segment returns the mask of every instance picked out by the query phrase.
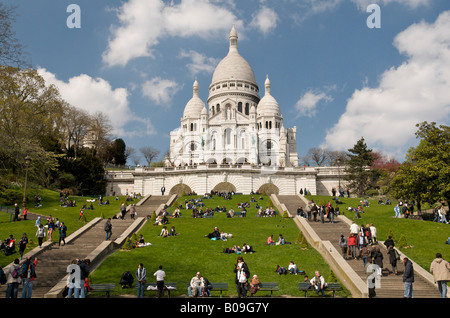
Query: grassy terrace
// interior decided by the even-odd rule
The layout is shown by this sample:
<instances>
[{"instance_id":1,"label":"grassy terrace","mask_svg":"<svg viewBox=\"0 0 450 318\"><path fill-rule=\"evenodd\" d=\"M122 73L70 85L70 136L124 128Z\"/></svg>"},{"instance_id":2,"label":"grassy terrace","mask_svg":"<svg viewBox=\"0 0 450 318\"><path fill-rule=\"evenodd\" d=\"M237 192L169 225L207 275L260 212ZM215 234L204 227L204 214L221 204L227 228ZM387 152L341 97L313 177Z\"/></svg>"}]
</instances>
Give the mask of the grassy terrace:
<instances>
[{"instance_id":1,"label":"grassy terrace","mask_svg":"<svg viewBox=\"0 0 450 318\"><path fill-rule=\"evenodd\" d=\"M293 221L280 216L274 217L256 217L255 203L251 203L251 207L247 211L247 217L226 218L225 213L215 213L214 218L191 218L191 210L182 210L182 218L169 218L168 228L175 227L178 236L164 238L160 237L161 226L154 226L150 220L138 234L143 234L146 242L151 242L151 246L136 248L130 251L117 251L105 261L92 275L92 283L119 282L123 271L129 271L134 275L139 263L143 263L147 271L147 282L155 282L153 274L161 264L166 272L166 282L178 282L178 291L172 293L176 295L187 294L185 287L198 270L212 282L229 284L229 292L224 292L224 296L236 296L233 269L237 259L237 254L226 254L222 252L224 247L240 246L244 243L253 246L255 253L242 255L249 266L251 275L257 274L262 282L278 282L281 290L274 295L285 295L300 296L297 284L305 278L300 275L285 275L281 276L276 273L277 265L287 267L291 260L295 262L300 270L304 270L309 277L313 276L315 270L319 270L326 279L330 274L330 269L318 252L310 247L305 250L301 249L299 244L295 244L300 231ZM202 199L207 207L224 206L228 209L232 208L238 211L237 206L239 202L250 202L251 196L247 195L239 196L235 195L232 200L225 200L219 197L212 199ZM212 241L204 236L212 232L215 226L226 233L230 233L234 236L226 241ZM276 239L280 233L292 244L280 246L269 246L264 244L271 233ZM259 196L254 196L259 204L265 207L268 203L269 197L264 196L262 200L258 200ZM135 290L123 289L117 288L117 293L135 294ZM344 297L350 297L348 291L342 291L337 296ZM197 197L184 197L177 200L181 203L188 199ZM260 295L270 295L270 292L261 292Z\"/></svg>"},{"instance_id":2,"label":"grassy terrace","mask_svg":"<svg viewBox=\"0 0 450 318\"><path fill-rule=\"evenodd\" d=\"M256 217L255 203L250 203L246 218L227 218L225 213L215 213L214 218L191 219L191 211L182 210L182 217L175 219L169 218L168 228L175 227L178 236L165 238L160 237L161 226L154 226L150 219L139 233L152 245L127 251L120 250L111 255L91 276L91 283L119 283L123 271L129 271L134 275L139 263L143 263L147 270L149 283L155 281L153 274L159 265L163 265L167 275L166 282L178 282L179 290L172 295L186 294L185 285L198 270L212 282L227 282L230 290L223 295L232 297L236 295L233 270L237 255L222 253L223 248L246 243L253 246L255 253L242 255L248 264L251 274L257 274L262 282L278 282L281 290L274 295L302 296L297 287L297 283L303 280L303 276L293 275L280 276L275 272L277 265L287 267L291 260L311 277L315 270L319 270L326 279L330 274L330 269L318 252L311 248L302 249L299 244L295 244L299 234L299 230L293 221L280 216L264 218ZM446 259L450 259L449 245L445 244L449 233L449 225L431 222L408 219L394 219L393 205L379 205L376 200L369 200L370 205L356 222L360 224L374 223L377 228L379 240L385 240L390 230L397 240L403 235L409 247L400 249L425 269L429 271L429 266L436 252L441 252ZM80 208L88 197L70 197L77 201L77 207L65 208L60 207L59 194L51 191L41 191L43 207L35 208L30 204L30 212L57 217L68 225L68 235L85 224L78 220ZM18 240L24 231L36 243L34 220L9 223L9 216L0 212L0 238L4 239L11 234ZM110 197L110 206L99 206L94 202L94 211L86 210L87 222L100 215L106 218L118 213L120 204L126 198L122 197L117 201ZM251 195L244 195L228 200L218 197L203 200L206 206L213 208L218 205L239 210L237 206L240 202L250 202ZM215 226L227 233L234 234L228 241L212 241L205 237ZM355 215L345 209L349 206L356 207L361 200L357 198L343 198L340 208L351 220ZM269 246L264 244L271 233L276 239L280 233L292 244L281 246ZM5 266L18 257L17 253L7 257L0 253L0 266ZM134 289L122 289L118 286L115 294L136 294ZM255 196L257 203L265 208L269 203L269 197L264 196L262 200ZM317 202L328 202L330 196L309 196ZM338 293L337 297L352 297L347 290ZM184 205L184 200L198 197L184 197L177 200ZM53 240L58 240L58 234L54 233ZM35 244L29 244L29 249L34 248ZM171 207L170 212L175 208Z\"/></svg>"}]
</instances>

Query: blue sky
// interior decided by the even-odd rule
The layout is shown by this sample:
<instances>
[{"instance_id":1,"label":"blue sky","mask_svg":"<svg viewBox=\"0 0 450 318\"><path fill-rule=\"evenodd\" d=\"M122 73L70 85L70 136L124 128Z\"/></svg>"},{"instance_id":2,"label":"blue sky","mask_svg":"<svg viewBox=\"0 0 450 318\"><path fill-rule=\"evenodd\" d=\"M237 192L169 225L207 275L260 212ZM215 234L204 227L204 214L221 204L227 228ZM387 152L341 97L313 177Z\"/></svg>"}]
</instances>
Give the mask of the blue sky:
<instances>
[{"instance_id":1,"label":"blue sky","mask_svg":"<svg viewBox=\"0 0 450 318\"><path fill-rule=\"evenodd\" d=\"M6 0L18 6L15 30L33 65L49 83L57 85L64 99L73 105L91 112L101 111L108 115L114 128L114 136L124 139L127 145L136 149L150 145L164 153L169 147L169 132L177 128L185 106L192 96L192 85L196 76L200 86L200 98L206 103L210 83L215 66L228 53L228 35L234 23L239 35L239 53L252 65L262 96L267 73L271 81L271 92L280 105L285 127L297 127L297 148L300 158L312 147L324 147L335 150L348 150L363 136L370 147L403 161L408 148L417 145L415 124L426 120L448 125L450 116L450 0L185 0L170 1L154 0L69 0ZM366 12L368 4L379 4L382 28L368 28L366 21L372 12ZM66 10L71 3L80 6L81 28L69 28L66 22L71 13Z\"/></svg>"}]
</instances>

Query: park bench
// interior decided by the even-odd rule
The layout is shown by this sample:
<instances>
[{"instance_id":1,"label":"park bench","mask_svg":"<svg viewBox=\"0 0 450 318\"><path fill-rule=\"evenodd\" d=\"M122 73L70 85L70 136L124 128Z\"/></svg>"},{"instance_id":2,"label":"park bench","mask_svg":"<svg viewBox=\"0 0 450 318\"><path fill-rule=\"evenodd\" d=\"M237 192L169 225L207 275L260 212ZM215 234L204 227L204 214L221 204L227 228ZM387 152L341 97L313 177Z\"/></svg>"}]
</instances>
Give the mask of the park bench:
<instances>
[{"instance_id":1,"label":"park bench","mask_svg":"<svg viewBox=\"0 0 450 318\"><path fill-rule=\"evenodd\" d=\"M308 282L300 282L298 287L300 291L304 291L305 293L305 299L307 296L307 292L310 291L315 291L315 290L312 285ZM341 289L341 287L339 283L327 283L327 287L324 290L324 292L328 291L332 291L333 293L333 297L335 297L335 293L336 291Z\"/></svg>"},{"instance_id":2,"label":"park bench","mask_svg":"<svg viewBox=\"0 0 450 318\"><path fill-rule=\"evenodd\" d=\"M106 297L109 298L110 292L111 291L112 291L115 289L116 285L115 283L106 283L102 284L90 284L89 287L90 288L89 292L104 292Z\"/></svg>"},{"instance_id":3,"label":"park bench","mask_svg":"<svg viewBox=\"0 0 450 318\"><path fill-rule=\"evenodd\" d=\"M222 295L223 291L227 291L228 289L228 283L212 283L211 282L210 287L211 285L210 292L216 291L220 291L220 297L222 297ZM190 286L190 283L187 283L186 286L188 290Z\"/></svg>"},{"instance_id":4,"label":"park bench","mask_svg":"<svg viewBox=\"0 0 450 318\"><path fill-rule=\"evenodd\" d=\"M263 291L270 291L271 293L271 297L273 296L273 292L275 291L279 291L279 286L278 282L262 282L259 284L260 288L259 287L258 292Z\"/></svg>"},{"instance_id":5,"label":"park bench","mask_svg":"<svg viewBox=\"0 0 450 318\"><path fill-rule=\"evenodd\" d=\"M163 292L166 291L167 291L168 296L170 299L170 292L174 290L177 290L177 283L167 282L169 283L164 283L165 288L164 288ZM145 291L157 291L157 284L155 283L146 283L144 286L144 293L145 295ZM136 288L137 290L137 286L136 284Z\"/></svg>"},{"instance_id":6,"label":"park bench","mask_svg":"<svg viewBox=\"0 0 450 318\"><path fill-rule=\"evenodd\" d=\"M220 297L222 297L223 290L224 291L228 291L228 283L211 283L212 288L211 289L210 291L220 291Z\"/></svg>"}]
</instances>

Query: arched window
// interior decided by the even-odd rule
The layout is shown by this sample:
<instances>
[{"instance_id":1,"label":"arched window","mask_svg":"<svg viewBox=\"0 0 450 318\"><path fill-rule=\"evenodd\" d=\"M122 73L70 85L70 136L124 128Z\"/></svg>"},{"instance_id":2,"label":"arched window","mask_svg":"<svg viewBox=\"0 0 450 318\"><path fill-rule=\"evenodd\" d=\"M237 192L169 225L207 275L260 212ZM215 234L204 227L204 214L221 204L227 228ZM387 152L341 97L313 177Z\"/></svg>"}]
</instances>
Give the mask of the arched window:
<instances>
[{"instance_id":1,"label":"arched window","mask_svg":"<svg viewBox=\"0 0 450 318\"><path fill-rule=\"evenodd\" d=\"M212 114L214 117L215 113L215 108L216 107L212 106Z\"/></svg>"},{"instance_id":2,"label":"arched window","mask_svg":"<svg viewBox=\"0 0 450 318\"><path fill-rule=\"evenodd\" d=\"M239 102L238 105L238 111L242 113L242 102Z\"/></svg>"},{"instance_id":3,"label":"arched window","mask_svg":"<svg viewBox=\"0 0 450 318\"><path fill-rule=\"evenodd\" d=\"M246 103L245 108L245 115L249 115L249 110L250 108L249 103Z\"/></svg>"},{"instance_id":4,"label":"arched window","mask_svg":"<svg viewBox=\"0 0 450 318\"><path fill-rule=\"evenodd\" d=\"M220 111L220 104L217 104L216 109L217 113L221 112Z\"/></svg>"}]
</instances>

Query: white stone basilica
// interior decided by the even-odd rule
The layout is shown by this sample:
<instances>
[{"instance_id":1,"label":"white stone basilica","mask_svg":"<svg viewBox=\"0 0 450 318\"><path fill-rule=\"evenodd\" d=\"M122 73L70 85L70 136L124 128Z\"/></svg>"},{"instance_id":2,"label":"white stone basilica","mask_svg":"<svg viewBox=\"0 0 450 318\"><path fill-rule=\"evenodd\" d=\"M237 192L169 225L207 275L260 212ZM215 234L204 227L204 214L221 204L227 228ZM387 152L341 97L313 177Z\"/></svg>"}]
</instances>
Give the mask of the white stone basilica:
<instances>
[{"instance_id":1,"label":"white stone basilica","mask_svg":"<svg viewBox=\"0 0 450 318\"><path fill-rule=\"evenodd\" d=\"M342 168L336 167L310 167L298 166L298 156L296 146L296 127L286 129L283 124L283 119L278 102L271 94L271 85L268 76L265 81L265 90L263 98L259 98L259 90L253 70L244 58L238 52L238 34L233 26L230 35L230 45L228 55L217 65L211 81L207 103L203 102L199 96L199 83L195 79L192 99L186 104L179 128L170 133L170 153L166 160L166 167L137 167L133 170L109 171L106 174L108 192L112 194L139 193L143 195L160 195L163 186L168 194L194 193L203 194L213 191L230 191L247 194L259 191L269 194L290 195L297 195L306 189L313 194L330 194L332 188L337 188L341 183Z\"/></svg>"},{"instance_id":2,"label":"white stone basilica","mask_svg":"<svg viewBox=\"0 0 450 318\"><path fill-rule=\"evenodd\" d=\"M166 166L177 166L206 164L241 164L246 163L257 165L281 166L285 167L298 167L298 156L296 148L296 127L286 129L283 125L283 119L278 102L271 94L271 84L268 76L265 82L265 92L263 98L259 98L259 88L253 70L247 61L238 52L238 35L233 25L230 35L229 51L215 69L209 89L209 95L206 106L199 96L199 85L196 79L194 83L192 99L186 104L179 128L170 133L170 156L166 162Z\"/></svg>"}]
</instances>

